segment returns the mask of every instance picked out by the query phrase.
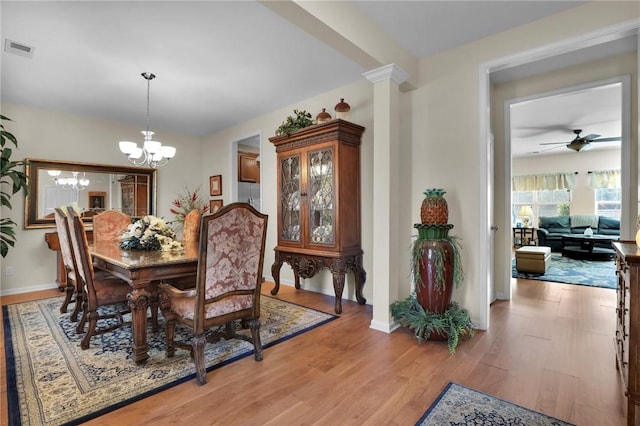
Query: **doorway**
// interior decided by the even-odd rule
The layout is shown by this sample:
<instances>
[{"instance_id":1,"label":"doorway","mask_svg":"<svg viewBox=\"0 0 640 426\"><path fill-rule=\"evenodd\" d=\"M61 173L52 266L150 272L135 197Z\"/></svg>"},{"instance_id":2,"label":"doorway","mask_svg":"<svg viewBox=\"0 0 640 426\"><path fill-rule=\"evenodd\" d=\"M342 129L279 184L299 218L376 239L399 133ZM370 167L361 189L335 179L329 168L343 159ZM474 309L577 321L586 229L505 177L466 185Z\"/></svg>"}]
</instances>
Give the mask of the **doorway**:
<instances>
[{"instance_id":1,"label":"doorway","mask_svg":"<svg viewBox=\"0 0 640 426\"><path fill-rule=\"evenodd\" d=\"M480 221L483 225L478 242L478 253L486 253L492 246L496 249L487 255L487 262L479 262L478 276L487 278L478 293L478 328L487 329L490 325L490 315L489 306L493 296L490 292L491 284L510 286L511 276L510 263L511 235L504 230L510 226L510 184L507 191L506 176L511 176L510 153L507 152L509 145L505 143L505 149L490 150L491 126L496 115L495 106L491 104L492 75L498 72L523 69L530 74L535 70L540 71L543 62L555 63L557 70L558 59L565 55L575 58L575 53L584 53L585 49L604 46L608 44L631 39L633 43L633 51L638 53L638 40L637 31L640 25L637 21L628 21L556 43L480 64L479 69L479 142L479 156L481 163L478 175L479 179ZM631 183L636 184L637 176L630 176L630 165L636 165L639 159L628 156L623 161L623 191L627 190L630 194L629 208L621 222L621 236L629 230L630 218L637 214L638 191L631 192ZM495 182L499 191L491 191L488 187L490 180L487 174L491 160L496 164L496 174L503 172L502 176L496 176ZM622 139L630 142L630 115L623 118ZM496 219L492 214L490 206L494 207ZM496 278L493 283L489 283L492 275ZM490 197L490 193L497 194L496 199ZM495 288L496 294L501 290ZM510 297L507 293L502 297Z\"/></svg>"},{"instance_id":2,"label":"doorway","mask_svg":"<svg viewBox=\"0 0 640 426\"><path fill-rule=\"evenodd\" d=\"M259 133L251 136L232 142L231 153L231 175L233 176L232 195L232 202L245 202L250 204L260 212L262 208L262 181L261 177L262 169L260 166L261 160L261 137ZM249 172L243 170L243 166L248 164L243 159L250 159L249 167L254 168Z\"/></svg>"}]
</instances>

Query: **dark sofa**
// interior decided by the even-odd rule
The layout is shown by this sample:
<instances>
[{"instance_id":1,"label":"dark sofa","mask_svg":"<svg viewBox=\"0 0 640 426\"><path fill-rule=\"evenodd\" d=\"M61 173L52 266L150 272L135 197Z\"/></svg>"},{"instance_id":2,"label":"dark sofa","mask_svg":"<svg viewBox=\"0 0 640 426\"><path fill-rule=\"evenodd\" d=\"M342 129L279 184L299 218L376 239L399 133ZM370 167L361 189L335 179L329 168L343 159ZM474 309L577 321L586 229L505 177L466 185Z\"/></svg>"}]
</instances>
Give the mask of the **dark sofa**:
<instances>
[{"instance_id":1,"label":"dark sofa","mask_svg":"<svg viewBox=\"0 0 640 426\"><path fill-rule=\"evenodd\" d=\"M562 216L540 217L537 230L538 245L551 247L551 251L561 251L562 239L562 235L569 234L583 234L588 227L591 227L594 235L611 236L619 238L620 232L620 220L616 218L594 215L574 215L572 216Z\"/></svg>"}]
</instances>

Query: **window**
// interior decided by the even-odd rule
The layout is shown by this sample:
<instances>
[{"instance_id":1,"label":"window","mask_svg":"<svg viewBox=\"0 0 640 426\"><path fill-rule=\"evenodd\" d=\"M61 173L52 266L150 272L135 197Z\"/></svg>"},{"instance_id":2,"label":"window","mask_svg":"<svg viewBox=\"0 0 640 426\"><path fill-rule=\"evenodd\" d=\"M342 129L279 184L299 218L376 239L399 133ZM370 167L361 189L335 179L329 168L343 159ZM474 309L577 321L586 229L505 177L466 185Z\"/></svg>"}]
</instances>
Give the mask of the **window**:
<instances>
[{"instance_id":1,"label":"window","mask_svg":"<svg viewBox=\"0 0 640 426\"><path fill-rule=\"evenodd\" d=\"M595 213L598 215L620 218L621 216L621 188L600 188L594 189L595 195Z\"/></svg>"},{"instance_id":2,"label":"window","mask_svg":"<svg viewBox=\"0 0 640 426\"><path fill-rule=\"evenodd\" d=\"M518 191L512 192L512 223L517 223L522 220L518 215L521 206L526 205L530 205L533 211L534 219L543 216L547 216L570 215L571 197L571 190L566 190ZM537 226L537 220L532 220L532 226Z\"/></svg>"}]
</instances>

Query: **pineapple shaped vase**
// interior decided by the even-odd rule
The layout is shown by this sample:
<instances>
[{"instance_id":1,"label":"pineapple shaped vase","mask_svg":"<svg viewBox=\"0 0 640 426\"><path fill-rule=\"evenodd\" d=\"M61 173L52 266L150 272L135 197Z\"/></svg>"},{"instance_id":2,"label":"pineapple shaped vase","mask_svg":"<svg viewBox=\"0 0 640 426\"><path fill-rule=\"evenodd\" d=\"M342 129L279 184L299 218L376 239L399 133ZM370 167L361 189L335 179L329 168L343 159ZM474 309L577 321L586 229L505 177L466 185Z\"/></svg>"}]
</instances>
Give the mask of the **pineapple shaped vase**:
<instances>
[{"instance_id":1,"label":"pineapple shaped vase","mask_svg":"<svg viewBox=\"0 0 640 426\"><path fill-rule=\"evenodd\" d=\"M448 222L448 204L443 195L447 192L441 189L428 189L424 191L425 197L421 206L421 223L429 225L446 225Z\"/></svg>"}]
</instances>

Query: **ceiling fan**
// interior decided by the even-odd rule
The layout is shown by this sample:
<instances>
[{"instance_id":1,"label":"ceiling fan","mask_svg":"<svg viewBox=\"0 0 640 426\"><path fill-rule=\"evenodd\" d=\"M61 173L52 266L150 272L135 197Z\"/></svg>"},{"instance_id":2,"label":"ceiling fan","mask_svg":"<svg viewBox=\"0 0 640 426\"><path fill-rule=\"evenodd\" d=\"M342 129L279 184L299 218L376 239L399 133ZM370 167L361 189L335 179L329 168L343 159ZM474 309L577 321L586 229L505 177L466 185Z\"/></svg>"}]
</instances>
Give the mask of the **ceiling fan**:
<instances>
[{"instance_id":1,"label":"ceiling fan","mask_svg":"<svg viewBox=\"0 0 640 426\"><path fill-rule=\"evenodd\" d=\"M600 135L596 134L591 134L581 137L580 134L583 131L580 129L576 129L572 131L576 135L574 139L568 143L564 142L544 143L539 144L542 145L557 145L564 144L569 149L579 152L583 150L588 150L592 148L591 143L598 142L605 142L620 141L622 137L616 137L600 138Z\"/></svg>"}]
</instances>

